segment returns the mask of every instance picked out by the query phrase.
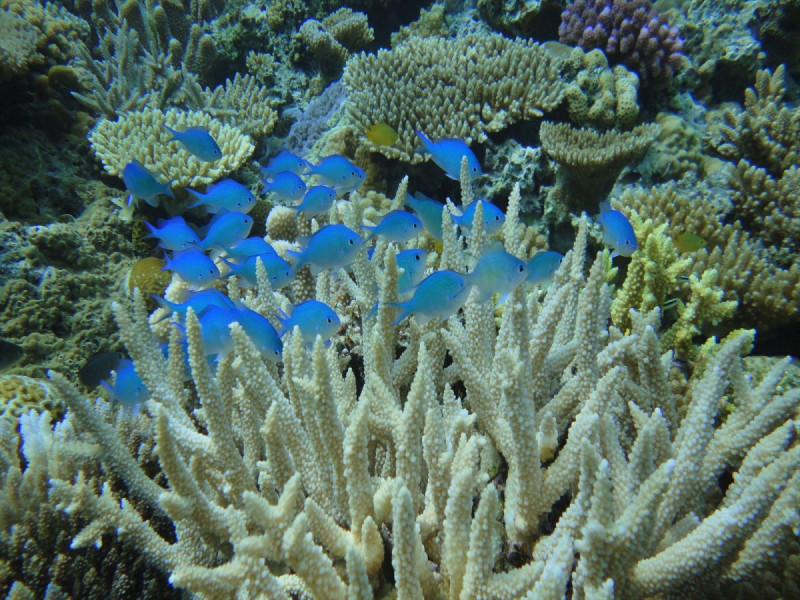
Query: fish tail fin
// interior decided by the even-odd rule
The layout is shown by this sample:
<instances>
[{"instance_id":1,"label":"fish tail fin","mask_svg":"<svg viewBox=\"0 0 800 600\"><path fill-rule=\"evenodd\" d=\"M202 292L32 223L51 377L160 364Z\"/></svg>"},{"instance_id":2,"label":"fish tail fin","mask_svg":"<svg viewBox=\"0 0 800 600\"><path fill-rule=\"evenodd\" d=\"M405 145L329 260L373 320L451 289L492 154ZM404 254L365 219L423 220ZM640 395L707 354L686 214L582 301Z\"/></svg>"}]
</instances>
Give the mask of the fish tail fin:
<instances>
[{"instance_id":1,"label":"fish tail fin","mask_svg":"<svg viewBox=\"0 0 800 600\"><path fill-rule=\"evenodd\" d=\"M99 385L105 389L107 391L108 391L112 398L113 398L114 394L114 392L113 388L107 381L103 380L99 381Z\"/></svg>"},{"instance_id":2,"label":"fish tail fin","mask_svg":"<svg viewBox=\"0 0 800 600\"><path fill-rule=\"evenodd\" d=\"M172 190L172 186L176 180L172 179L165 184L165 186L163 194L174 200L175 198L174 192Z\"/></svg>"},{"instance_id":3,"label":"fish tail fin","mask_svg":"<svg viewBox=\"0 0 800 600\"><path fill-rule=\"evenodd\" d=\"M177 309L177 305L171 302L160 296L151 293L151 298L162 308L171 312L175 312Z\"/></svg>"},{"instance_id":4,"label":"fish tail fin","mask_svg":"<svg viewBox=\"0 0 800 600\"><path fill-rule=\"evenodd\" d=\"M237 265L229 261L225 258L223 257L219 257L219 260L225 264L229 269L228 273L224 276L226 277L230 276L234 274L235 274L235 270Z\"/></svg>"},{"instance_id":5,"label":"fish tail fin","mask_svg":"<svg viewBox=\"0 0 800 600\"><path fill-rule=\"evenodd\" d=\"M161 126L168 131L172 136L172 139L169 141L173 141L178 139L178 132L171 128L165 124Z\"/></svg>"},{"instance_id":6,"label":"fish tail fin","mask_svg":"<svg viewBox=\"0 0 800 600\"><path fill-rule=\"evenodd\" d=\"M420 140L422 144L422 149L428 152L428 148L432 145L432 141L421 131L416 129L414 131Z\"/></svg>"},{"instance_id":7,"label":"fish tail fin","mask_svg":"<svg viewBox=\"0 0 800 600\"><path fill-rule=\"evenodd\" d=\"M206 200L203 194L189 188L184 188L191 198L195 200L194 202L186 207L188 209L197 207L205 204Z\"/></svg>"},{"instance_id":8,"label":"fish tail fin","mask_svg":"<svg viewBox=\"0 0 800 600\"><path fill-rule=\"evenodd\" d=\"M144 237L149 238L153 238L157 237L157 235L158 229L147 221L142 221L142 223L146 226L149 231L149 233Z\"/></svg>"},{"instance_id":9,"label":"fish tail fin","mask_svg":"<svg viewBox=\"0 0 800 600\"><path fill-rule=\"evenodd\" d=\"M408 306L408 302L388 302L383 305L403 309L400 315L393 321L392 325L395 326L401 322L407 317L411 315L413 311L409 310Z\"/></svg>"}]
</instances>

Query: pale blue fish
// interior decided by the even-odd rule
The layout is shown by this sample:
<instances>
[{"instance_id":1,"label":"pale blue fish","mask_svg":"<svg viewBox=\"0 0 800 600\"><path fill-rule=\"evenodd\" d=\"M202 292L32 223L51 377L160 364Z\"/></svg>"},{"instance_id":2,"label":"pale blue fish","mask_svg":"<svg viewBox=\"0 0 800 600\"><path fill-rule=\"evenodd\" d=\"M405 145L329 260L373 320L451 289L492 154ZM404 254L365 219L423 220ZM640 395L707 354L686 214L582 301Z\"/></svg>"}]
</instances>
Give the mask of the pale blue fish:
<instances>
[{"instance_id":1,"label":"pale blue fish","mask_svg":"<svg viewBox=\"0 0 800 600\"><path fill-rule=\"evenodd\" d=\"M389 241L397 243L403 243L411 239L422 231L423 225L419 218L411 213L401 210L393 210L383 216L380 222L374 226L361 225L361 227L370 231L367 241L375 236L380 235L384 237Z\"/></svg>"},{"instance_id":2,"label":"pale blue fish","mask_svg":"<svg viewBox=\"0 0 800 600\"><path fill-rule=\"evenodd\" d=\"M249 237L236 244L235 246L225 249L226 254L226 258L233 260L240 261L244 260L252 256L268 254L272 254L277 255L277 253L271 245L262 238L258 237Z\"/></svg>"},{"instance_id":3,"label":"pale blue fish","mask_svg":"<svg viewBox=\"0 0 800 600\"><path fill-rule=\"evenodd\" d=\"M459 310L466 302L471 285L465 276L450 270L440 270L429 275L417 286L411 299L404 302L389 303L388 305L398 307L402 309L401 315L392 322L395 326L413 313L421 326L433 319L445 319Z\"/></svg>"},{"instance_id":4,"label":"pale blue fish","mask_svg":"<svg viewBox=\"0 0 800 600\"><path fill-rule=\"evenodd\" d=\"M318 185L312 187L307 191L300 204L292 207L299 215L303 214L308 218L310 218L327 212L332 206L337 197L336 190L327 186Z\"/></svg>"},{"instance_id":5,"label":"pale blue fish","mask_svg":"<svg viewBox=\"0 0 800 600\"><path fill-rule=\"evenodd\" d=\"M144 222L145 226L149 229L150 233L146 237L159 239L158 245L163 248L170 251L181 251L193 246L199 246L200 241L194 229L189 225L185 221L182 216L176 216L165 221L159 221L160 228L155 227L149 223Z\"/></svg>"},{"instance_id":6,"label":"pale blue fish","mask_svg":"<svg viewBox=\"0 0 800 600\"><path fill-rule=\"evenodd\" d=\"M505 220L505 215L498 207L483 199L477 199L471 203L466 207L461 215L453 215L452 219L459 227L471 230L478 202L482 204L484 232L490 236L500 230Z\"/></svg>"},{"instance_id":7,"label":"pale blue fish","mask_svg":"<svg viewBox=\"0 0 800 600\"><path fill-rule=\"evenodd\" d=\"M158 205L158 195L164 195L174 199L174 195L170 188L171 182L167 183L160 183L153 174L149 171L137 160L134 160L125 165L122 172L122 179L129 193L127 204L130 206L134 198L141 198L148 204L154 207Z\"/></svg>"},{"instance_id":8,"label":"pale blue fish","mask_svg":"<svg viewBox=\"0 0 800 600\"><path fill-rule=\"evenodd\" d=\"M418 192L413 196L408 194L404 205L410 208L415 212L422 222L425 228L432 237L438 241L442 241L442 211L446 206L443 204Z\"/></svg>"},{"instance_id":9,"label":"pale blue fish","mask_svg":"<svg viewBox=\"0 0 800 600\"><path fill-rule=\"evenodd\" d=\"M257 200L247 187L238 182L231 179L224 179L209 186L204 194L187 188L186 191L197 200L186 208L193 208L204 205L210 213L217 213L225 211L247 213L255 206Z\"/></svg>"},{"instance_id":10,"label":"pale blue fish","mask_svg":"<svg viewBox=\"0 0 800 600\"><path fill-rule=\"evenodd\" d=\"M457 181L460 179L460 173L462 158L466 156L470 180L474 180L482 175L482 170L477 158L470 148L464 141L459 139L445 138L435 142L431 141L422 131L415 130L422 144L423 150L431 154L434 163L444 170L446 176Z\"/></svg>"},{"instance_id":11,"label":"pale blue fish","mask_svg":"<svg viewBox=\"0 0 800 600\"><path fill-rule=\"evenodd\" d=\"M281 362L283 346L279 334L269 321L264 317L258 313L245 307L241 307L236 312L237 319L245 332L264 358L272 362L277 363Z\"/></svg>"},{"instance_id":12,"label":"pale blue fish","mask_svg":"<svg viewBox=\"0 0 800 600\"><path fill-rule=\"evenodd\" d=\"M345 267L354 261L357 254L363 245L362 239L356 232L341 224L332 224L322 228L311 237L306 248L302 252L287 251L290 255L296 257L297 261L294 265L295 272L307 264L314 266L320 269Z\"/></svg>"},{"instance_id":13,"label":"pale blue fish","mask_svg":"<svg viewBox=\"0 0 800 600\"><path fill-rule=\"evenodd\" d=\"M134 364L130 359L122 359L116 367L115 372L116 374L113 386L104 380L99 383L111 394L111 399L117 401L126 406L138 411L138 406L145 402L149 397L149 391L139 376L135 369Z\"/></svg>"},{"instance_id":14,"label":"pale blue fish","mask_svg":"<svg viewBox=\"0 0 800 600\"><path fill-rule=\"evenodd\" d=\"M272 179L279 173L283 171L289 171L299 175L303 174L312 166L309 162L302 158L286 150L281 150L277 155L269 159L267 168L262 166L260 168L263 178Z\"/></svg>"},{"instance_id":15,"label":"pale blue fish","mask_svg":"<svg viewBox=\"0 0 800 600\"><path fill-rule=\"evenodd\" d=\"M303 340L308 345L313 345L318 334L327 344L333 335L337 332L340 325L340 319L333 309L326 304L315 300L309 300L296 306L289 317L281 318L282 328L280 333L281 337L298 326Z\"/></svg>"},{"instance_id":16,"label":"pale blue fish","mask_svg":"<svg viewBox=\"0 0 800 600\"><path fill-rule=\"evenodd\" d=\"M621 212L611 209L608 203L604 202L601 206L601 213L597 220L602 227L603 235L603 240L606 245L614 250L611 255L612 258L619 255L629 257L637 249L638 245L636 237L632 226L628 220Z\"/></svg>"},{"instance_id":17,"label":"pale blue fish","mask_svg":"<svg viewBox=\"0 0 800 600\"><path fill-rule=\"evenodd\" d=\"M189 308L193 310L195 314L199 316L203 314L212 307L216 307L229 310L235 308L234 303L226 296L218 290L212 288L196 291L191 293L188 299L180 303L171 302L160 296L152 295L151 296L159 306L172 312L177 314L182 319L184 319Z\"/></svg>"},{"instance_id":18,"label":"pale blue fish","mask_svg":"<svg viewBox=\"0 0 800 600\"><path fill-rule=\"evenodd\" d=\"M253 219L244 213L238 212L230 212L223 214L213 221L201 243L201 249L206 250L214 247L225 248L235 246L247 237L253 224Z\"/></svg>"},{"instance_id":19,"label":"pale blue fish","mask_svg":"<svg viewBox=\"0 0 800 600\"><path fill-rule=\"evenodd\" d=\"M167 257L165 266L161 270L168 270L176 272L182 280L190 284L198 286L203 286L211 284L220 274L219 270L211 259L198 249L191 248L174 254L172 258Z\"/></svg>"},{"instance_id":20,"label":"pale blue fish","mask_svg":"<svg viewBox=\"0 0 800 600\"><path fill-rule=\"evenodd\" d=\"M302 179L297 175L290 171L282 171L276 175L272 181L267 182L265 181L262 189L262 193L273 193L282 198L288 201L296 201L300 199L305 195L307 188Z\"/></svg>"},{"instance_id":21,"label":"pale blue fish","mask_svg":"<svg viewBox=\"0 0 800 600\"><path fill-rule=\"evenodd\" d=\"M349 160L339 154L326 157L316 166L312 165L311 169L309 173L318 176L323 183L337 190L337 193L341 194L358 189L366 177L365 172Z\"/></svg>"},{"instance_id":22,"label":"pale blue fish","mask_svg":"<svg viewBox=\"0 0 800 600\"><path fill-rule=\"evenodd\" d=\"M250 256L243 262L239 264L234 264L224 259L221 260L230 268L229 275L235 275L239 277L244 287L254 287L258 286L256 272L258 259L261 259L269 279L271 289L276 290L281 289L293 281L295 277L295 273L291 265L278 255L267 253L263 255Z\"/></svg>"},{"instance_id":23,"label":"pale blue fish","mask_svg":"<svg viewBox=\"0 0 800 600\"><path fill-rule=\"evenodd\" d=\"M231 323L237 320L237 309L223 309L215 306L209 308L204 314L198 317L198 321L200 325L204 349L205 356L215 356L220 359L225 356L233 350L233 342L229 327Z\"/></svg>"},{"instance_id":24,"label":"pale blue fish","mask_svg":"<svg viewBox=\"0 0 800 600\"><path fill-rule=\"evenodd\" d=\"M564 256L556 251L540 251L535 254L528 263L528 274L526 281L530 283L538 283L547 281L555 274Z\"/></svg>"},{"instance_id":25,"label":"pale blue fish","mask_svg":"<svg viewBox=\"0 0 800 600\"><path fill-rule=\"evenodd\" d=\"M425 275L427 252L421 249L408 249L397 253L395 259L398 267L402 268L403 272L398 279L398 293L401 297L408 293L422 281Z\"/></svg>"},{"instance_id":26,"label":"pale blue fish","mask_svg":"<svg viewBox=\"0 0 800 600\"><path fill-rule=\"evenodd\" d=\"M478 289L477 302L482 303L487 301L495 294L501 295L500 304L502 304L510 293L525 280L528 274L528 270L526 262L500 249L486 253L478 259L473 270L465 276L468 282Z\"/></svg>"},{"instance_id":27,"label":"pale blue fish","mask_svg":"<svg viewBox=\"0 0 800 600\"><path fill-rule=\"evenodd\" d=\"M164 128L170 132L172 136L171 141L177 141L189 152L201 161L208 162L216 161L222 157L222 152L214 139L205 127L191 127L183 131L177 131L164 124Z\"/></svg>"}]
</instances>

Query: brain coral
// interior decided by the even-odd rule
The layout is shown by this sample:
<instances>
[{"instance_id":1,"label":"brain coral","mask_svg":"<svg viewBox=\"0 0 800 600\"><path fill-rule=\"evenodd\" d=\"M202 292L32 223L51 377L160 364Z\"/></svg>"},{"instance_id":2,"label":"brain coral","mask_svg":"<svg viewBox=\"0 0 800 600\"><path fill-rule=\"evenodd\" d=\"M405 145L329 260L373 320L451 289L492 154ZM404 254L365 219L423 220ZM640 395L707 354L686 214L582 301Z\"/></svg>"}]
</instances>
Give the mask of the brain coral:
<instances>
[{"instance_id":1,"label":"brain coral","mask_svg":"<svg viewBox=\"0 0 800 600\"><path fill-rule=\"evenodd\" d=\"M106 171L112 175L118 176L126 164L135 159L139 161L162 181L172 180L172 187L196 186L211 183L236 170L250 157L254 150L251 138L235 128L200 112L170 109L165 112L158 109L146 109L141 111L127 113L115 121L102 119L89 136L92 149L102 162ZM171 141L172 135L165 129L164 125L181 131L191 127L205 126L222 151L222 158L213 162L204 162L195 157L177 143Z\"/></svg>"},{"instance_id":2,"label":"brain coral","mask_svg":"<svg viewBox=\"0 0 800 600\"><path fill-rule=\"evenodd\" d=\"M413 38L391 50L380 50L375 54L359 54L349 60L345 69L345 82L351 92L347 105L349 119L362 134L374 123L387 123L399 133L396 145L375 147L365 140L365 144L391 158L419 163L424 158L413 153L418 144L414 129L423 130L430 138L455 137L471 142L485 140L485 132L498 131L517 120L540 116L559 105L563 97L565 84L559 76L560 62L540 45L528 40L513 40L494 34L490 35L470 35L456 39L432 38Z\"/></svg>"}]
</instances>

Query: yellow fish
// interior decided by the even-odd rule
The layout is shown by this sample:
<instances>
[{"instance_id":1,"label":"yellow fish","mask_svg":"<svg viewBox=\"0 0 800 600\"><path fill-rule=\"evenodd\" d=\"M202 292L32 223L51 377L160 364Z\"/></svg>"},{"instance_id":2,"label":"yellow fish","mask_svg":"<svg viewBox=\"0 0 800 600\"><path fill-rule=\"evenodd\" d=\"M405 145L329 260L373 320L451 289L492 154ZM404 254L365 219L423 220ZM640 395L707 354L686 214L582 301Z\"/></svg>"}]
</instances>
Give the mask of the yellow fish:
<instances>
[{"instance_id":1,"label":"yellow fish","mask_svg":"<svg viewBox=\"0 0 800 600\"><path fill-rule=\"evenodd\" d=\"M369 127L366 132L366 136L375 146L390 145L394 145L398 137L398 133L391 127L385 123L381 122L378 122Z\"/></svg>"},{"instance_id":2,"label":"yellow fish","mask_svg":"<svg viewBox=\"0 0 800 600\"><path fill-rule=\"evenodd\" d=\"M695 234L688 232L684 232L678 236L675 240L676 247L683 253L696 251L706 246L706 241L701 237Z\"/></svg>"}]
</instances>

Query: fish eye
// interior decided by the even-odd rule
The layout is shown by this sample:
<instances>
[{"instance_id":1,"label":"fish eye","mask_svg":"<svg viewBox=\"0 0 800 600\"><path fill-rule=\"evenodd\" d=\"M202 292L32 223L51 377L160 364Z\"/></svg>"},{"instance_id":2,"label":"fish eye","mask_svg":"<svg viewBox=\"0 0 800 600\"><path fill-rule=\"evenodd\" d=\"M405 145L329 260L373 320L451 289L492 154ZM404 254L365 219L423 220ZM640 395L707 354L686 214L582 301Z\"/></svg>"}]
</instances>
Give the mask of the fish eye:
<instances>
[{"instance_id":1,"label":"fish eye","mask_svg":"<svg viewBox=\"0 0 800 600\"><path fill-rule=\"evenodd\" d=\"M630 246L631 244L630 240L627 240L626 238L625 242L626 246Z\"/></svg>"},{"instance_id":2,"label":"fish eye","mask_svg":"<svg viewBox=\"0 0 800 600\"><path fill-rule=\"evenodd\" d=\"M333 322L332 318L331 317L327 317L327 321L329 324Z\"/></svg>"},{"instance_id":3,"label":"fish eye","mask_svg":"<svg viewBox=\"0 0 800 600\"><path fill-rule=\"evenodd\" d=\"M519 272L524 272L525 268L523 265L519 265L518 270L519 268Z\"/></svg>"},{"instance_id":4,"label":"fish eye","mask_svg":"<svg viewBox=\"0 0 800 600\"><path fill-rule=\"evenodd\" d=\"M500 221L500 217L499 216L495 216L495 220L498 221Z\"/></svg>"},{"instance_id":5,"label":"fish eye","mask_svg":"<svg viewBox=\"0 0 800 600\"><path fill-rule=\"evenodd\" d=\"M477 167L473 167L472 170L473 172L477 172L478 171Z\"/></svg>"},{"instance_id":6,"label":"fish eye","mask_svg":"<svg viewBox=\"0 0 800 600\"><path fill-rule=\"evenodd\" d=\"M348 240L348 241L350 245L354 245L354 241L352 238Z\"/></svg>"},{"instance_id":7,"label":"fish eye","mask_svg":"<svg viewBox=\"0 0 800 600\"><path fill-rule=\"evenodd\" d=\"M418 261L421 259L421 256L418 254L415 255L415 260Z\"/></svg>"}]
</instances>

